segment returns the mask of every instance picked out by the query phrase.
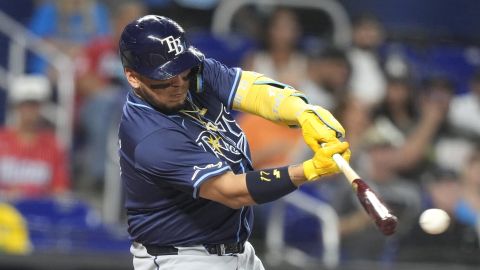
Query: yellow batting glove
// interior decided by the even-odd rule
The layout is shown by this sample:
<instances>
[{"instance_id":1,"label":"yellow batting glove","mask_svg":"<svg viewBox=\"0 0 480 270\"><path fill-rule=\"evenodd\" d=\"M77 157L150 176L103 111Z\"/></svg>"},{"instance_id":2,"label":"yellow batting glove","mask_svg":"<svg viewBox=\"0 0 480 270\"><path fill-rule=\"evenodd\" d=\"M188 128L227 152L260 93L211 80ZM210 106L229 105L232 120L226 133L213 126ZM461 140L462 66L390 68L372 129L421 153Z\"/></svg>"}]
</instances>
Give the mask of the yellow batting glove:
<instances>
[{"instance_id":1,"label":"yellow batting glove","mask_svg":"<svg viewBox=\"0 0 480 270\"><path fill-rule=\"evenodd\" d=\"M332 156L337 153L341 154L347 162L350 160L351 153L349 149L349 144L346 142L342 142L339 141L335 142L325 143L323 147L319 147L315 153L313 158L304 162L303 166L305 177L310 181L314 180L320 177L333 174L340 172L340 170L333 159Z\"/></svg>"},{"instance_id":2,"label":"yellow batting glove","mask_svg":"<svg viewBox=\"0 0 480 270\"><path fill-rule=\"evenodd\" d=\"M297 119L302 129L302 133L305 141L314 152L317 152L320 147L320 144L330 142L338 141L338 138L345 138L345 130L343 127L328 110L326 110L319 106L307 105L306 109L298 115Z\"/></svg>"}]
</instances>

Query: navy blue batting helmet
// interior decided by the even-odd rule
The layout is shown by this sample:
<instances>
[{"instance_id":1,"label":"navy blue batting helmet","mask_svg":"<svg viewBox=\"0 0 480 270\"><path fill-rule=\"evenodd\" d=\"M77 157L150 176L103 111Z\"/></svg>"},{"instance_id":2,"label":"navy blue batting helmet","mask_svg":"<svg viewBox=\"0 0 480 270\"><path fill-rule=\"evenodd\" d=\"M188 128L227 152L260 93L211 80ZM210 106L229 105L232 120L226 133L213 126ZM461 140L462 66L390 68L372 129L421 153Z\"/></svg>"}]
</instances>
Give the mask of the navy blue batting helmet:
<instances>
[{"instance_id":1,"label":"navy blue batting helmet","mask_svg":"<svg viewBox=\"0 0 480 270\"><path fill-rule=\"evenodd\" d=\"M165 17L154 15L146 15L128 24L123 31L119 43L119 50L123 66L130 68L140 74L154 80L165 80L173 77L190 68L198 66L202 63L204 56L200 51L190 45L185 37L185 32L182 27L172 20Z\"/></svg>"}]
</instances>

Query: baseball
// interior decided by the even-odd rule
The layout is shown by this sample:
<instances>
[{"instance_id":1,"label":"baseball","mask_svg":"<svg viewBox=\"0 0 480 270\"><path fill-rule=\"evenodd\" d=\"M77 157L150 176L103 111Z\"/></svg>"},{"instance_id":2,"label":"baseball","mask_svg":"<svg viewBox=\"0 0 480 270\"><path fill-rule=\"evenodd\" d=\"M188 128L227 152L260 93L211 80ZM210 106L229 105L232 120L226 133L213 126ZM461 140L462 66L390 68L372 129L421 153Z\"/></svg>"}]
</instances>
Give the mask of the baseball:
<instances>
[{"instance_id":1,"label":"baseball","mask_svg":"<svg viewBox=\"0 0 480 270\"><path fill-rule=\"evenodd\" d=\"M440 234L444 232L448 227L450 223L450 218L448 214L442 209L433 208L425 210L421 215L420 214L419 223L421 227L426 233L431 234Z\"/></svg>"}]
</instances>

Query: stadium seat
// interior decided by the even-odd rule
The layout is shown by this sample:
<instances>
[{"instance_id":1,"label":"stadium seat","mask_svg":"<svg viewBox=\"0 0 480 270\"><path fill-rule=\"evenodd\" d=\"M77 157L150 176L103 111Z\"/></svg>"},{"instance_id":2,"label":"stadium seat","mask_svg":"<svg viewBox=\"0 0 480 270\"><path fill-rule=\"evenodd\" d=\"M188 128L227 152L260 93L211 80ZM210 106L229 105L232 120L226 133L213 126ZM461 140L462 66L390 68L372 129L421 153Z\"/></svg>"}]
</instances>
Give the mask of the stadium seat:
<instances>
[{"instance_id":1,"label":"stadium seat","mask_svg":"<svg viewBox=\"0 0 480 270\"><path fill-rule=\"evenodd\" d=\"M60 252L64 253L85 252L91 252L100 251L105 252L128 251L130 243L125 230L103 224L97 211L81 200L71 199L37 198L39 199L25 199L14 202L13 204L18 211L22 214L27 222L31 240L34 250L44 252Z\"/></svg>"}]
</instances>

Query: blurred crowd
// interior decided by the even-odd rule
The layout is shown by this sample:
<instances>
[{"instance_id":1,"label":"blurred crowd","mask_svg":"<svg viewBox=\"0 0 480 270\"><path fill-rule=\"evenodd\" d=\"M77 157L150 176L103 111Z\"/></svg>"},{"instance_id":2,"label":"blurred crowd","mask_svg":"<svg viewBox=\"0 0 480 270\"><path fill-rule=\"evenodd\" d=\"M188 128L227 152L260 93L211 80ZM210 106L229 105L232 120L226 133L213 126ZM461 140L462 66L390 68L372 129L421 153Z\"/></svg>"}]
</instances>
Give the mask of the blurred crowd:
<instances>
[{"instance_id":1,"label":"blurred crowd","mask_svg":"<svg viewBox=\"0 0 480 270\"><path fill-rule=\"evenodd\" d=\"M206 54L228 64L259 72L306 93L312 104L318 104L331 111L345 127L352 152L352 165L393 210L400 220L398 234L389 238L383 237L362 210L348 184L340 175L303 187L300 191L312 194L320 201L330 204L339 215L342 253L342 260L405 261L440 261L478 264L480 224L480 65L473 65L468 74L468 82L459 82L455 74L437 71L425 55L432 43L419 48L417 44L391 38L379 19L371 15L351 17L351 45L338 47L325 33L312 33L310 24L307 31L301 11L286 7L258 8L250 6L240 10L233 21L236 31L225 38L214 37L209 31L213 13L218 1L158 0L130 1L104 1L86 0L64 1L31 1L30 19L26 24L29 30L70 57L75 65L75 96L73 145L67 149L61 144L53 131L55 127L45 112L58 101L57 86L53 84L62 73L51 68L46 60L38 56L29 55L26 75L14 78L8 90L7 121L0 130L0 201L46 196L83 196L99 199L104 189L105 169L111 145L116 143L116 130L125 96L129 90L117 52L118 37L126 24L141 15L151 13L172 17L187 28L192 42ZM282 127L255 116L238 114L237 118L249 141L254 165L257 169L301 162L313 155L303 142L300 130ZM418 215L427 208L441 208L448 212L452 220L449 229L441 235L433 236L423 233L418 225ZM254 237L264 237L269 209L267 205L257 207L258 221Z\"/></svg>"},{"instance_id":2,"label":"blurred crowd","mask_svg":"<svg viewBox=\"0 0 480 270\"><path fill-rule=\"evenodd\" d=\"M476 257L479 251L478 230L480 178L478 157L480 153L480 133L477 128L480 111L479 71L472 72L466 92L459 94L454 75L424 71L425 77L415 73L413 60L400 54L407 47L397 42L390 44L380 21L369 14L352 19L352 42L350 47L340 48L327 43L310 50L302 49L301 27L295 11L279 7L272 12L265 33L266 46L247 55L244 67L265 74L305 92L312 102L331 110L344 126L353 153L351 163L393 210L401 222L395 237L386 238L380 234L359 204L348 183L337 176L302 188L304 192L332 205L339 215L342 252L343 261L366 260L390 262L395 260L449 262L478 264ZM300 131L277 126L255 116L241 114L239 121L250 142L254 164L259 169L303 161L313 154L302 141ZM422 211L429 208L440 208L448 212L452 219L449 229L440 236L432 236L422 232L418 224L418 218ZM292 221L298 229L312 233L307 224L302 225ZM268 206L258 211L263 218L268 211Z\"/></svg>"}]
</instances>

